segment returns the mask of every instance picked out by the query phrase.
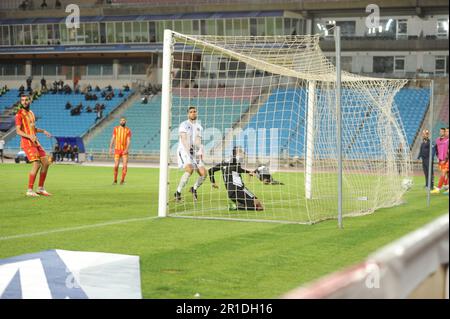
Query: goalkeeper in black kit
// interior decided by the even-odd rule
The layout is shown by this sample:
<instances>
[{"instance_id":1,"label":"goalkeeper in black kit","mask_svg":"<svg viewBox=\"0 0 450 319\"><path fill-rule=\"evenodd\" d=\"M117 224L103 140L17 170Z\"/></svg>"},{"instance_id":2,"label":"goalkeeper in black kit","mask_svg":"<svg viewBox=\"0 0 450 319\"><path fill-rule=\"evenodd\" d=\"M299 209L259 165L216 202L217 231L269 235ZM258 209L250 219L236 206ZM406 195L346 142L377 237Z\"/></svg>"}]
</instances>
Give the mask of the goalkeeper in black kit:
<instances>
[{"instance_id":1,"label":"goalkeeper in black kit","mask_svg":"<svg viewBox=\"0 0 450 319\"><path fill-rule=\"evenodd\" d=\"M264 210L262 203L258 200L256 196L246 188L242 179L241 174L244 173L254 176L254 172L243 169L240 163L245 155L241 147L234 147L231 160L223 162L209 169L208 172L213 188L218 188L218 187L215 181L214 173L221 170L225 186L226 186L229 199L236 205L233 209L242 210L251 210L260 211Z\"/></svg>"}]
</instances>

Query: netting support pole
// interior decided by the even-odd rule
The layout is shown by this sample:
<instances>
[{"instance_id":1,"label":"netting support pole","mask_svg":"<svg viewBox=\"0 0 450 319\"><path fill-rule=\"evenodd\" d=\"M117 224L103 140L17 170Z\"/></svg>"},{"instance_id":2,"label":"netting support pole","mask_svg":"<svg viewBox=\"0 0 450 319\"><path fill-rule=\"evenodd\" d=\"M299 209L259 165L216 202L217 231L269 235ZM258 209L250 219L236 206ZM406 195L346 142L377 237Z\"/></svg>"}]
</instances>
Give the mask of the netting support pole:
<instances>
[{"instance_id":1,"label":"netting support pole","mask_svg":"<svg viewBox=\"0 0 450 319\"><path fill-rule=\"evenodd\" d=\"M427 194L427 207L430 207L431 189L431 183L433 176L432 177L433 159L433 133L434 101L434 80L430 80L430 92L429 123L429 131L430 137L429 135L430 142L429 140L430 145L429 152L428 178L427 185L428 185Z\"/></svg>"},{"instance_id":2,"label":"netting support pole","mask_svg":"<svg viewBox=\"0 0 450 319\"><path fill-rule=\"evenodd\" d=\"M338 173L338 227L341 228L343 227L342 214L343 207L342 180L343 171L342 158L342 134L341 101L341 31L339 26L336 26L335 31L335 39L336 61L336 100L337 132Z\"/></svg>"},{"instance_id":3,"label":"netting support pole","mask_svg":"<svg viewBox=\"0 0 450 319\"><path fill-rule=\"evenodd\" d=\"M167 217L168 201L168 188L169 186L168 179L169 149L169 139L170 135L169 133L170 127L169 123L170 119L171 89L172 51L173 47L172 42L172 30L164 30L163 55L162 84L161 120L160 154L160 165L159 188L158 217Z\"/></svg>"},{"instance_id":4,"label":"netting support pole","mask_svg":"<svg viewBox=\"0 0 450 319\"><path fill-rule=\"evenodd\" d=\"M312 199L312 177L313 161L314 139L314 119L315 105L316 85L316 81L309 81L308 84L307 121L306 130L306 150L305 181L305 195L306 199Z\"/></svg>"}]
</instances>

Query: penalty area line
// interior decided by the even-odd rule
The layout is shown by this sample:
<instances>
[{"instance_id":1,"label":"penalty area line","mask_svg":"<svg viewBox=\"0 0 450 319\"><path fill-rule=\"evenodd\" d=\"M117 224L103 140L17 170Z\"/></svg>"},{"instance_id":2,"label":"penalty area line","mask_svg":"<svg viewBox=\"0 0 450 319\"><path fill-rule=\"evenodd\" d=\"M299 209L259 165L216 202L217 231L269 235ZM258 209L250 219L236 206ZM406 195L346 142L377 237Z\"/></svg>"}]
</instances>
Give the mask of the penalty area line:
<instances>
[{"instance_id":1,"label":"penalty area line","mask_svg":"<svg viewBox=\"0 0 450 319\"><path fill-rule=\"evenodd\" d=\"M8 236L0 237L0 241L4 241L8 240L24 238L38 236L47 235L57 233L67 232L74 231L107 226L127 223L132 222L146 221L158 218L158 216L150 216L152 217L135 218L119 220L94 224L63 228L45 231L26 234L21 234Z\"/></svg>"}]
</instances>

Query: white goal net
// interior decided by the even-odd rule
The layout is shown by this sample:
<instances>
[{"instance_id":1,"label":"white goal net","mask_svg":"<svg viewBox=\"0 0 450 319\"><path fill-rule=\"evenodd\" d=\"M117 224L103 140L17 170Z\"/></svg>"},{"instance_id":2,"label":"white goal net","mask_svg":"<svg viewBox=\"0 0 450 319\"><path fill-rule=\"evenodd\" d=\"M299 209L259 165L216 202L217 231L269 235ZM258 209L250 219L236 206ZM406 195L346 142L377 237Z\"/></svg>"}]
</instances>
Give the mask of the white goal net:
<instances>
[{"instance_id":1,"label":"white goal net","mask_svg":"<svg viewBox=\"0 0 450 319\"><path fill-rule=\"evenodd\" d=\"M164 55L161 142L161 175L160 216L168 216L309 223L337 217L338 179L336 78L336 69L320 49L318 35L246 37L192 36L167 31ZM343 180L342 187L344 216L367 214L379 208L399 204L406 189L404 181L410 176L410 153L393 96L407 83L403 80L371 78L342 72L341 91ZM196 111L196 119L190 119L189 109Z\"/></svg>"}]
</instances>

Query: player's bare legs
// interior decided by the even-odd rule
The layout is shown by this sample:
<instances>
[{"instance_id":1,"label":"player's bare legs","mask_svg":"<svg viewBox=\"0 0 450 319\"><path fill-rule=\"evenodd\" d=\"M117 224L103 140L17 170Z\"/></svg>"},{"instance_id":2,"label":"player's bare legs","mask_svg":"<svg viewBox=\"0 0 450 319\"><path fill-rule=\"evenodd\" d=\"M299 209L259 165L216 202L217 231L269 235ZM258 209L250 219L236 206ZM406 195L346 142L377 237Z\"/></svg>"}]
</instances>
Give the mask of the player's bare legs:
<instances>
[{"instance_id":1,"label":"player's bare legs","mask_svg":"<svg viewBox=\"0 0 450 319\"><path fill-rule=\"evenodd\" d=\"M125 183L125 179L127 172L128 156L126 155L125 154L122 158L122 175L120 184L123 185Z\"/></svg>"},{"instance_id":2,"label":"player's bare legs","mask_svg":"<svg viewBox=\"0 0 450 319\"><path fill-rule=\"evenodd\" d=\"M47 157L46 156L40 158L40 175L37 194L45 196L51 196L51 194L46 191L44 187L44 185L46 178L48 170L50 164Z\"/></svg>"},{"instance_id":3,"label":"player's bare legs","mask_svg":"<svg viewBox=\"0 0 450 319\"><path fill-rule=\"evenodd\" d=\"M202 166L198 168L197 172L199 176L193 187L190 190L190 191L193 195L194 200L196 201L198 198L197 194L197 190L203 183L207 176L207 172L205 168L205 167Z\"/></svg>"},{"instance_id":4,"label":"player's bare legs","mask_svg":"<svg viewBox=\"0 0 450 319\"><path fill-rule=\"evenodd\" d=\"M117 179L119 167L120 162L120 158L119 156L115 156L114 159L114 177L113 184L117 184Z\"/></svg>"},{"instance_id":5,"label":"player's bare legs","mask_svg":"<svg viewBox=\"0 0 450 319\"><path fill-rule=\"evenodd\" d=\"M181 178L175 194L175 200L181 200L181 193L183 188L184 188L188 181L194 170L194 168L192 164L187 164L184 168L185 171Z\"/></svg>"},{"instance_id":6,"label":"player's bare legs","mask_svg":"<svg viewBox=\"0 0 450 319\"><path fill-rule=\"evenodd\" d=\"M39 160L36 160L32 162L32 165L31 170L29 174L29 178L28 189L26 195L28 196L35 197L39 195L33 191L35 180L38 172L41 166L41 164Z\"/></svg>"}]
</instances>

